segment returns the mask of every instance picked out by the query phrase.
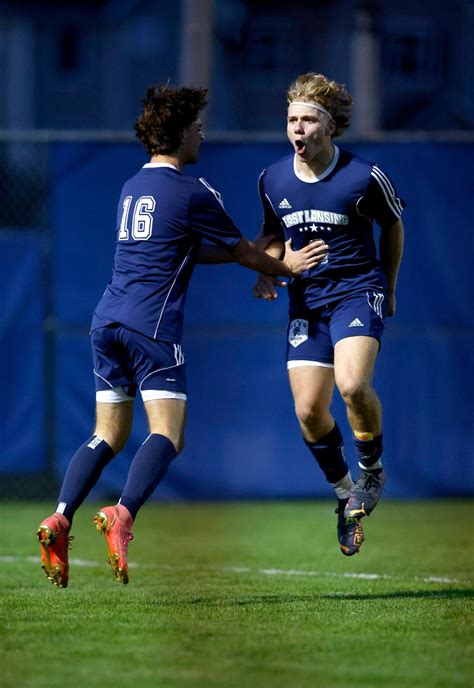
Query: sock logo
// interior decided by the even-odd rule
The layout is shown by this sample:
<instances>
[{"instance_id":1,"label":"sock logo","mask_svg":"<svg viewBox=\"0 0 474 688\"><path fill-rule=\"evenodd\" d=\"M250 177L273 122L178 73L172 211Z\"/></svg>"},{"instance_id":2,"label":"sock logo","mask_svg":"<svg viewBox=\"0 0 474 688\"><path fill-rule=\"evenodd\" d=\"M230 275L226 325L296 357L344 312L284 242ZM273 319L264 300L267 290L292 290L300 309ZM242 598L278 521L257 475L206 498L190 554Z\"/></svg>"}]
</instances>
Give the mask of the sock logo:
<instances>
[{"instance_id":1,"label":"sock logo","mask_svg":"<svg viewBox=\"0 0 474 688\"><path fill-rule=\"evenodd\" d=\"M88 443L87 447L94 449L103 441L101 437L97 436L96 436Z\"/></svg>"}]
</instances>

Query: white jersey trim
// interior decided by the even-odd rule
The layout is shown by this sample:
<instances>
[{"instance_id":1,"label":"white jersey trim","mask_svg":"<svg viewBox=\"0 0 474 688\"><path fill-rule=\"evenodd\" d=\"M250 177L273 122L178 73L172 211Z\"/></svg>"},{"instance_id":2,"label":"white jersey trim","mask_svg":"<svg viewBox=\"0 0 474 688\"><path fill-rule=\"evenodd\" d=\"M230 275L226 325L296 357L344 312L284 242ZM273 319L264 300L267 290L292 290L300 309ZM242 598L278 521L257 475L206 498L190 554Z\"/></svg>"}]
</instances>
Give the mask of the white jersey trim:
<instances>
[{"instance_id":1,"label":"white jersey trim","mask_svg":"<svg viewBox=\"0 0 474 688\"><path fill-rule=\"evenodd\" d=\"M310 180L300 175L299 171L297 170L296 163L297 157L295 153L293 163L293 167L295 175L298 179L304 182L309 184L316 183L322 180L331 174L337 164L339 157L340 152L338 147L333 144L334 148L334 155L332 160L329 166L318 176Z\"/></svg>"},{"instance_id":2,"label":"white jersey trim","mask_svg":"<svg viewBox=\"0 0 474 688\"><path fill-rule=\"evenodd\" d=\"M186 263L193 248L190 248L183 261L178 269L172 284L165 299L158 321L155 330L153 338L155 339L157 335L158 330L170 295L173 289L179 275Z\"/></svg>"},{"instance_id":3,"label":"white jersey trim","mask_svg":"<svg viewBox=\"0 0 474 688\"><path fill-rule=\"evenodd\" d=\"M269 196L265 192L265 197L268 201L278 221L280 221L280 219L277 214L274 207L272 202Z\"/></svg>"},{"instance_id":4,"label":"white jersey trim","mask_svg":"<svg viewBox=\"0 0 474 688\"><path fill-rule=\"evenodd\" d=\"M222 207L225 211L225 209L221 194L208 183L204 178L201 177L197 180L200 182L211 192Z\"/></svg>"},{"instance_id":5,"label":"white jersey trim","mask_svg":"<svg viewBox=\"0 0 474 688\"><path fill-rule=\"evenodd\" d=\"M359 203L363 200L364 196L361 196L356 203L356 210L359 216L367 220L371 227L372 227L373 223L371 219L359 211Z\"/></svg>"},{"instance_id":6,"label":"white jersey trim","mask_svg":"<svg viewBox=\"0 0 474 688\"><path fill-rule=\"evenodd\" d=\"M403 210L403 207L400 200L395 193L393 186L388 178L378 167L374 165L371 172L371 176L376 180L385 197L387 204L393 213L398 218L400 218Z\"/></svg>"},{"instance_id":7,"label":"white jersey trim","mask_svg":"<svg viewBox=\"0 0 474 688\"><path fill-rule=\"evenodd\" d=\"M143 168L170 168L179 172L179 169L174 165L170 163L156 163L151 162L144 165L143 164Z\"/></svg>"},{"instance_id":8,"label":"white jersey trim","mask_svg":"<svg viewBox=\"0 0 474 688\"><path fill-rule=\"evenodd\" d=\"M291 360L287 362L287 370L294 368L304 367L308 366L330 368L334 368L334 364L310 360Z\"/></svg>"},{"instance_id":9,"label":"white jersey trim","mask_svg":"<svg viewBox=\"0 0 474 688\"><path fill-rule=\"evenodd\" d=\"M263 204L265 198L268 202L272 211L274 212L275 217L278 222L282 222L281 221L268 194L263 192L260 186L260 181L265 173L266 172L266 168L260 173L257 184L257 188L261 203ZM262 230L264 227L264 221L262 224ZM265 212L264 214L264 220L265 218Z\"/></svg>"}]
</instances>

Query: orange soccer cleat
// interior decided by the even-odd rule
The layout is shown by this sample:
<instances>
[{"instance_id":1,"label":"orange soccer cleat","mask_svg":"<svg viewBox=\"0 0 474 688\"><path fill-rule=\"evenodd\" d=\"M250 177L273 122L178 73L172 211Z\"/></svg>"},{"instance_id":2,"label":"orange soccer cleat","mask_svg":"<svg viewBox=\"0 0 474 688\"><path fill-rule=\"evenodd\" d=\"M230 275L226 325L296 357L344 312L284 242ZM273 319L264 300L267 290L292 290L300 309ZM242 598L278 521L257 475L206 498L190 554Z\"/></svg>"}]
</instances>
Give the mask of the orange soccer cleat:
<instances>
[{"instance_id":1,"label":"orange soccer cleat","mask_svg":"<svg viewBox=\"0 0 474 688\"><path fill-rule=\"evenodd\" d=\"M68 550L70 546L70 542L73 538L69 535L70 523L62 514L56 513L42 521L36 533L36 535L41 547L42 567L48 579L56 586L62 588L67 587L68 583L69 566L68 561Z\"/></svg>"},{"instance_id":2,"label":"orange soccer cleat","mask_svg":"<svg viewBox=\"0 0 474 688\"><path fill-rule=\"evenodd\" d=\"M94 520L97 530L103 533L106 539L109 553L108 557L108 561L118 582L125 584L129 583L127 558L128 548L128 544L133 538L131 531L133 520L127 509L121 505L104 507L95 515Z\"/></svg>"}]
</instances>

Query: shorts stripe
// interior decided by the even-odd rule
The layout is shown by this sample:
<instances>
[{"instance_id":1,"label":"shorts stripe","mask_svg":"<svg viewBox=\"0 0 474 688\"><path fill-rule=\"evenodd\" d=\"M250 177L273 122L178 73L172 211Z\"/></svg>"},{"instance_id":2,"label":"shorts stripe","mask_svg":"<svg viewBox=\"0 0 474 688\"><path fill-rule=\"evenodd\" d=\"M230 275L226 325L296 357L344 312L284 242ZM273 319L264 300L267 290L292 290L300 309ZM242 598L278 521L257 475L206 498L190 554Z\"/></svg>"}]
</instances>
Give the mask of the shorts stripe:
<instances>
[{"instance_id":1,"label":"shorts stripe","mask_svg":"<svg viewBox=\"0 0 474 688\"><path fill-rule=\"evenodd\" d=\"M176 362L177 365L181 365L185 363L185 359L184 354L183 354L181 345L177 344L173 344L174 348L174 354Z\"/></svg>"},{"instance_id":2,"label":"shorts stripe","mask_svg":"<svg viewBox=\"0 0 474 688\"><path fill-rule=\"evenodd\" d=\"M112 389L114 389L112 384L107 380L96 372L95 368L93 371L93 372L95 376L102 380Z\"/></svg>"},{"instance_id":3,"label":"shorts stripe","mask_svg":"<svg viewBox=\"0 0 474 688\"><path fill-rule=\"evenodd\" d=\"M294 368L304 367L308 366L330 368L334 368L334 364L329 363L310 360L291 360L287 362L287 370Z\"/></svg>"},{"instance_id":4,"label":"shorts stripe","mask_svg":"<svg viewBox=\"0 0 474 688\"><path fill-rule=\"evenodd\" d=\"M139 388L141 392L142 390L142 386L146 379L155 374L159 372L161 372L165 370L169 370L180 366L183 363L176 363L176 364L158 369L154 370L147 374L139 384Z\"/></svg>"},{"instance_id":5,"label":"shorts stripe","mask_svg":"<svg viewBox=\"0 0 474 688\"><path fill-rule=\"evenodd\" d=\"M367 301L369 305L379 317L383 321L383 315L382 306L384 299L384 294L375 292L372 293L373 303L370 301L371 296L368 291L366 293L367 297Z\"/></svg>"},{"instance_id":6,"label":"shorts stripe","mask_svg":"<svg viewBox=\"0 0 474 688\"><path fill-rule=\"evenodd\" d=\"M142 390L141 394L143 402L147 401L163 399L175 399L187 401L187 394L183 393L164 390Z\"/></svg>"},{"instance_id":7,"label":"shorts stripe","mask_svg":"<svg viewBox=\"0 0 474 688\"><path fill-rule=\"evenodd\" d=\"M122 386L119 386L109 390L100 390L96 391L96 402L101 403L120 403L128 401L134 401L134 397L127 395Z\"/></svg>"}]
</instances>

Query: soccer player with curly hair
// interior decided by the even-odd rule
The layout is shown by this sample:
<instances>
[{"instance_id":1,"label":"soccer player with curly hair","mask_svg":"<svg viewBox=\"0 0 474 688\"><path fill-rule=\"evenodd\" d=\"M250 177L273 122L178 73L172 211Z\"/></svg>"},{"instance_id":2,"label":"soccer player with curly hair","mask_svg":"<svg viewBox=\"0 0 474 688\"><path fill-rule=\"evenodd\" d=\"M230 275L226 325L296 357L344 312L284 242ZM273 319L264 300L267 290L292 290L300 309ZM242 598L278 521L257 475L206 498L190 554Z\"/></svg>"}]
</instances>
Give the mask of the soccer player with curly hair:
<instances>
[{"instance_id":1,"label":"soccer player with curly hair","mask_svg":"<svg viewBox=\"0 0 474 688\"><path fill-rule=\"evenodd\" d=\"M327 257L316 266L289 281L289 322L287 336L287 368L297 416L305 443L337 495L337 530L340 549L347 556L357 553L364 539L361 519L372 512L379 499L385 478L382 462L382 418L381 405L371 383L386 317L394 315L397 277L402 255L404 231L401 216L405 203L399 197L392 182L378 166L339 148L333 138L340 137L351 123L352 98L345 87L321 74L309 73L298 76L288 91L287 133L293 152L264 170L258 181L264 216L262 234L279 236L265 249L270 256L282 258L285 252L285 241L292 238L293 246L300 248L321 239L329 246ZM355 485L344 457L342 434L330 410L335 385L344 400L359 460L360 474ZM272 276L260 275L254 289L255 296L268 300L276 298L276 287L285 285ZM373 236L374 222L381 228L378 256Z\"/></svg>"},{"instance_id":2,"label":"soccer player with curly hair","mask_svg":"<svg viewBox=\"0 0 474 688\"><path fill-rule=\"evenodd\" d=\"M68 549L73 515L99 479L103 469L124 447L131 429L135 395L140 391L148 420L149 434L134 457L118 504L104 507L94 517L97 530L105 535L111 568L118 582L128 583L127 553L136 514L164 477L171 463L182 449L187 397L185 356L182 348L183 310L187 291L196 261L213 262L207 254L206 241L216 245L228 256L228 260L267 274L295 276L317 265L325 256L328 247L322 241L294 252L288 243L284 262L269 256L256 244L245 239L225 211L220 195L204 180L182 174L183 165L196 163L203 138L200 113L206 105L207 90L196 88L177 88L166 85L148 88L142 112L135 125L136 134L151 158L123 187L118 204L116 246L112 277L94 312L91 328L91 338L96 390L96 419L94 432L72 457L62 484L55 512L40 524L37 534L41 549L43 570L55 586L67 587L69 578Z\"/></svg>"}]
</instances>

